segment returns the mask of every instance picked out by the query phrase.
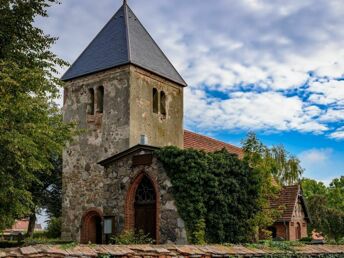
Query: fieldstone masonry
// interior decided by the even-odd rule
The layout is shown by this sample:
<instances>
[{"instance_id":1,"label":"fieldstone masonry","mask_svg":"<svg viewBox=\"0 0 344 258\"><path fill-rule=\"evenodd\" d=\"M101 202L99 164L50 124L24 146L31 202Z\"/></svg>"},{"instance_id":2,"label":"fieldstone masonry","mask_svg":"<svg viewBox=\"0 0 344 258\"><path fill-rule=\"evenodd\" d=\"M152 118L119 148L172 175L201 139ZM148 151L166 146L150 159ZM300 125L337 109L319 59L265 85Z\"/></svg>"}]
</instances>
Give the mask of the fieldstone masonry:
<instances>
[{"instance_id":1,"label":"fieldstone masonry","mask_svg":"<svg viewBox=\"0 0 344 258\"><path fill-rule=\"evenodd\" d=\"M160 162L156 158L151 150L145 150L143 146L138 148L133 152L106 165L104 180L104 200L109 200L104 203L104 216L114 216L116 219L115 234L119 234L124 229L130 229L130 218L124 216L130 216L129 203L128 195L132 194L129 189L135 182L138 177L143 174L151 179L155 183L158 198L157 207L158 214L157 215L157 240L162 243L173 243L184 244L187 242L184 222L179 216L172 193L172 185L169 178ZM152 163L148 165L133 165L133 156L146 155L152 153ZM128 223L124 223L127 219Z\"/></svg>"},{"instance_id":2,"label":"fieldstone masonry","mask_svg":"<svg viewBox=\"0 0 344 258\"><path fill-rule=\"evenodd\" d=\"M120 232L123 227L124 220L125 197L131 181L142 167L131 168L129 156L114 165L117 169L104 173L104 168L96 163L100 161L126 150L139 143L141 135L145 135L149 144L157 147L171 145L183 148L183 88L178 85L132 65L127 65L120 67L75 79L67 82L65 89L64 112L64 122L75 122L80 130L80 134L67 147L63 154L63 214L62 239L80 241L83 224L82 219L87 211L97 209L100 216L116 215L116 233ZM154 158L154 164L143 169L149 174L156 178L161 198L161 212L158 217L160 227L159 236L162 243L169 241L182 243L186 241L185 230L174 205L170 190L171 185L165 173ZM152 112L152 95L153 87L160 91L164 91L167 97L166 105L167 111L166 117ZM102 113L97 111L99 103L97 94L95 94L94 106L95 114L89 114L88 109L91 103L89 90L93 88L96 93L99 86L104 87L104 105Z\"/></svg>"}]
</instances>

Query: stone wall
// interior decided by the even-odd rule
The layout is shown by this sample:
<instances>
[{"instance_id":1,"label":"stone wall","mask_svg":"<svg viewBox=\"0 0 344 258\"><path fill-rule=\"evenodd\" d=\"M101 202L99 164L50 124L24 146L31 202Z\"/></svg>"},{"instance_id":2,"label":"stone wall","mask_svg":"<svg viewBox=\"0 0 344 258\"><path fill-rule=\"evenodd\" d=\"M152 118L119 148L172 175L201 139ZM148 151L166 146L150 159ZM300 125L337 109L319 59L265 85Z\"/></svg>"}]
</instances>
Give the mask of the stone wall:
<instances>
[{"instance_id":1,"label":"stone wall","mask_svg":"<svg viewBox=\"0 0 344 258\"><path fill-rule=\"evenodd\" d=\"M131 146L138 144L140 139L140 135L146 135L148 139L148 144L154 146L162 147L172 145L183 149L183 87L162 78L137 67L131 65L130 96L130 142ZM157 88L158 92L164 91L166 95L166 108L167 114L165 116L160 113L153 113L153 88Z\"/></svg>"},{"instance_id":2,"label":"stone wall","mask_svg":"<svg viewBox=\"0 0 344 258\"><path fill-rule=\"evenodd\" d=\"M140 174L144 173L155 183L157 194L157 209L158 213L157 222L157 239L159 243L176 243L183 244L187 242L184 222L179 216L172 193L172 184L160 162L153 156L151 165L140 165L134 166L132 160L133 156L151 153L151 151L144 151L140 150L129 154L115 161L106 167L105 171L104 190L104 200L108 200L104 204L104 216L114 216L115 220L115 234L120 234L123 229L132 229L128 218L130 211L124 209L130 205L128 197L130 193L130 188Z\"/></svg>"},{"instance_id":3,"label":"stone wall","mask_svg":"<svg viewBox=\"0 0 344 258\"><path fill-rule=\"evenodd\" d=\"M65 87L64 114L64 121L69 122L75 122L80 130L80 132L63 152L63 193L62 208L63 218L62 239L67 240L80 241L81 216L90 208L95 208L102 209L103 201L103 167L97 164L98 161L129 148L129 66L127 66L87 76L68 82ZM103 113L96 112L94 115L87 115L87 109L90 100L89 89L96 88L103 85L105 91L104 98L104 108Z\"/></svg>"},{"instance_id":4,"label":"stone wall","mask_svg":"<svg viewBox=\"0 0 344 258\"><path fill-rule=\"evenodd\" d=\"M296 247L289 251L266 247L258 249L251 247L246 247L237 245L227 246L216 245L196 246L181 246L171 245L161 246L139 245L126 245L122 246L108 245L97 246L95 245L82 245L71 248L63 248L56 246L39 245L3 250L0 249L0 257L7 258L20 257L24 258L33 257L37 257L70 258L74 257L91 258L102 257L145 258L149 257L154 258L173 258L171 257L186 258L192 257L205 258L215 257L217 258L240 257L278 257L283 258L292 257L307 258L314 257L325 258L344 257L344 245L338 245L334 246L328 245L304 245Z\"/></svg>"}]
</instances>

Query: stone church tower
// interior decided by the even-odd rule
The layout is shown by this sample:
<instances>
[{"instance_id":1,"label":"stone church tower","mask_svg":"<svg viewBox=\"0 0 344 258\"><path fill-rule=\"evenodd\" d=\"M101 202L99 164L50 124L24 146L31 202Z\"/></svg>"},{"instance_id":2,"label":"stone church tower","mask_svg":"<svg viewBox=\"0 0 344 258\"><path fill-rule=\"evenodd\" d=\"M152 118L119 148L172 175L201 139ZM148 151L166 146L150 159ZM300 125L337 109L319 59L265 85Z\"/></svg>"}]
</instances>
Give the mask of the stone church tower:
<instances>
[{"instance_id":1,"label":"stone church tower","mask_svg":"<svg viewBox=\"0 0 344 258\"><path fill-rule=\"evenodd\" d=\"M157 45L124 0L121 7L76 60L62 78L66 83L64 95L64 121L76 123L81 130L80 134L68 145L63 154L63 218L62 239L98 243L104 242L107 233L118 234L124 229L152 227L146 230L159 242L182 242L186 240L183 222L179 217L169 192L171 185L165 173L152 154L155 148L170 145L183 147L183 89L186 83ZM137 200L137 189L154 192L154 196L145 196L147 202L153 205L152 221L141 225L137 214L149 214L149 208ZM133 203L125 203L131 198ZM151 220L147 217L142 219Z\"/></svg>"}]
</instances>

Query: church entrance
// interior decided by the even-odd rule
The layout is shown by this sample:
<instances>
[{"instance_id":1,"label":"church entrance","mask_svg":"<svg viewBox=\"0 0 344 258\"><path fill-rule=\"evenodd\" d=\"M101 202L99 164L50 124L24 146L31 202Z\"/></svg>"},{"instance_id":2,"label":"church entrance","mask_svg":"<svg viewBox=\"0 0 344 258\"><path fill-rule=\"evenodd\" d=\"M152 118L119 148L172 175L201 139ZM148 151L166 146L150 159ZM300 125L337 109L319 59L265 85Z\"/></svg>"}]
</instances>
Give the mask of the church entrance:
<instances>
[{"instance_id":1,"label":"church entrance","mask_svg":"<svg viewBox=\"0 0 344 258\"><path fill-rule=\"evenodd\" d=\"M135 195L134 209L135 219L134 221L135 225L135 232L142 231L146 235L148 234L151 239L156 239L156 193L153 184L147 176L143 176L141 181L137 188Z\"/></svg>"},{"instance_id":2,"label":"church entrance","mask_svg":"<svg viewBox=\"0 0 344 258\"><path fill-rule=\"evenodd\" d=\"M89 211L84 215L83 220L81 236L81 243L86 244L90 243L95 244L102 244L102 219L100 215L97 211Z\"/></svg>"}]
</instances>

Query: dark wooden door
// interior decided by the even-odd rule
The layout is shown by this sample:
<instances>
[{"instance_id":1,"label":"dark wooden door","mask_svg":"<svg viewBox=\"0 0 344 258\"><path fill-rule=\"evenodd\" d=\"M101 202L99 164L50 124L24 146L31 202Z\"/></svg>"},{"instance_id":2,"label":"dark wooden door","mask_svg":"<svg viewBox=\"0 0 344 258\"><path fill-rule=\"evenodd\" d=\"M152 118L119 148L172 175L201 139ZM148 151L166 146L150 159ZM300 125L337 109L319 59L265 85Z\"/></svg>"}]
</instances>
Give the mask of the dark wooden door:
<instances>
[{"instance_id":1,"label":"dark wooden door","mask_svg":"<svg viewBox=\"0 0 344 258\"><path fill-rule=\"evenodd\" d=\"M153 204L135 204L135 229L138 230L142 230L145 235L149 234L149 238L156 239L156 214L155 203L151 203Z\"/></svg>"},{"instance_id":2,"label":"dark wooden door","mask_svg":"<svg viewBox=\"0 0 344 258\"><path fill-rule=\"evenodd\" d=\"M144 176L141 181L136 191L134 208L135 206L135 230L136 232L140 230L146 235L148 234L151 239L156 239L156 194L154 188L150 179Z\"/></svg>"},{"instance_id":3,"label":"dark wooden door","mask_svg":"<svg viewBox=\"0 0 344 258\"><path fill-rule=\"evenodd\" d=\"M88 229L88 237L87 242L89 242L95 244L101 244L102 242L102 235L101 218L98 216L92 216L89 221L87 231Z\"/></svg>"}]
</instances>

